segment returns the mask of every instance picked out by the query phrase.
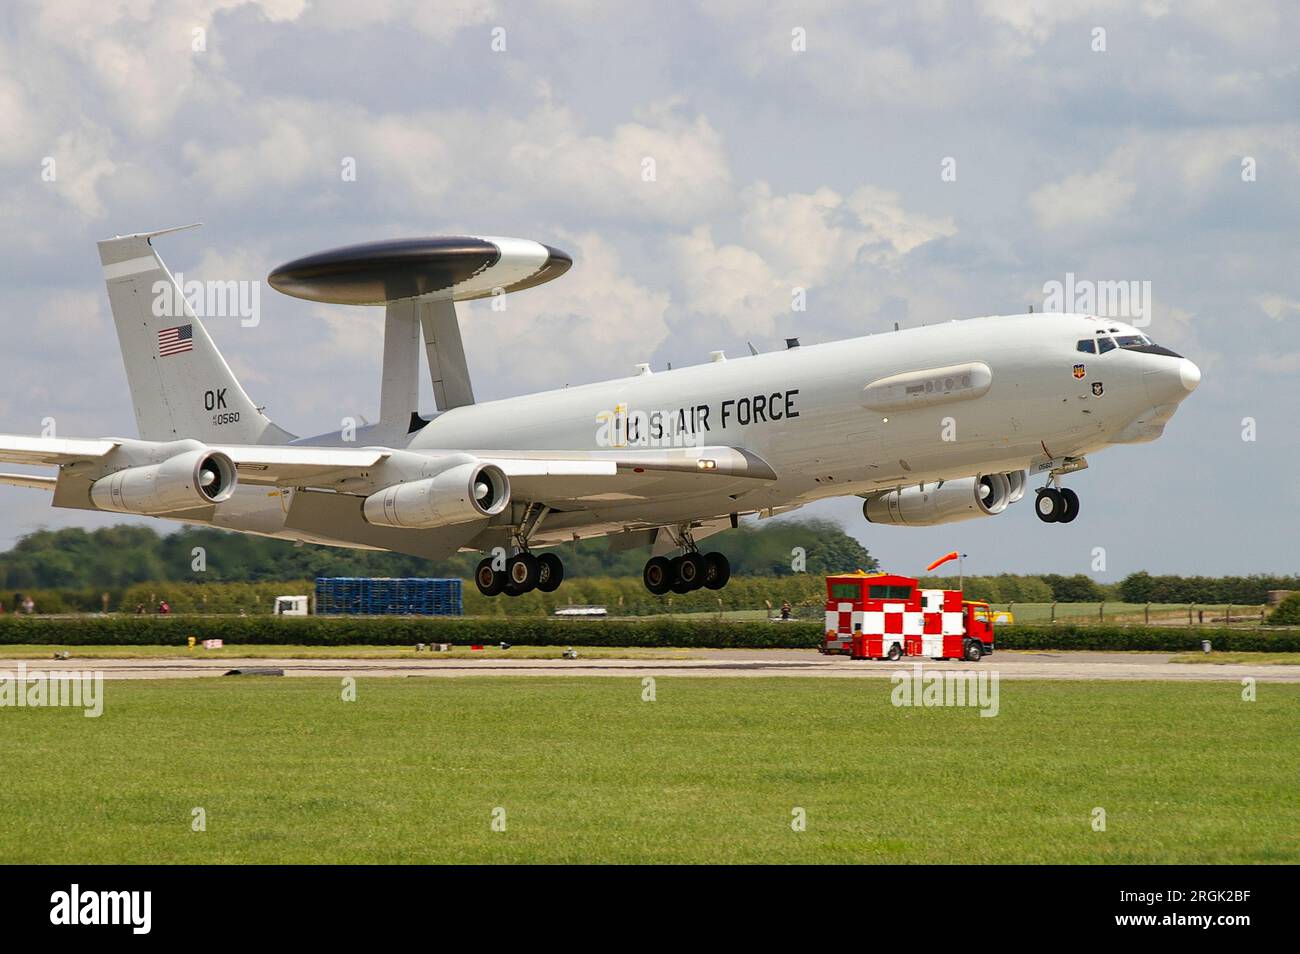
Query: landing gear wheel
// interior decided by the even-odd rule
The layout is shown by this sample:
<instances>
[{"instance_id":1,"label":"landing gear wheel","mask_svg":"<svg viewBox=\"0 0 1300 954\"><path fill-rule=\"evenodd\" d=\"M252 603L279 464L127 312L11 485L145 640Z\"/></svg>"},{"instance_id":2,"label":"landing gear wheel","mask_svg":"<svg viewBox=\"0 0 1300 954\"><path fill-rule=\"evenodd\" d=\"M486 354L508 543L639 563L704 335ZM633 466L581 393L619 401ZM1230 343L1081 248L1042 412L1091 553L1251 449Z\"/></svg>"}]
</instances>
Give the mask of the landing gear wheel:
<instances>
[{"instance_id":1,"label":"landing gear wheel","mask_svg":"<svg viewBox=\"0 0 1300 954\"><path fill-rule=\"evenodd\" d=\"M1039 490L1035 502L1036 513L1040 520L1047 523L1058 522L1061 518L1065 505L1061 492L1051 488Z\"/></svg>"},{"instance_id":2,"label":"landing gear wheel","mask_svg":"<svg viewBox=\"0 0 1300 954\"><path fill-rule=\"evenodd\" d=\"M719 590L725 587L730 577L730 568L728 559L721 552L711 552L704 556L706 567L703 585L711 590Z\"/></svg>"},{"instance_id":3,"label":"landing gear wheel","mask_svg":"<svg viewBox=\"0 0 1300 954\"><path fill-rule=\"evenodd\" d=\"M564 577L564 569L563 564L559 557L552 553L546 553L538 557L539 570L537 588L543 592L552 592L558 588Z\"/></svg>"},{"instance_id":4,"label":"landing gear wheel","mask_svg":"<svg viewBox=\"0 0 1300 954\"><path fill-rule=\"evenodd\" d=\"M669 591L674 576L672 562L668 558L660 556L651 558L645 565L643 572L643 582L647 590L654 595L664 595Z\"/></svg>"},{"instance_id":5,"label":"landing gear wheel","mask_svg":"<svg viewBox=\"0 0 1300 954\"><path fill-rule=\"evenodd\" d=\"M683 589L679 591L674 587L674 592L689 592L702 587L705 583L708 571L708 563L699 553L691 552L682 555L675 560L676 578Z\"/></svg>"},{"instance_id":6,"label":"landing gear wheel","mask_svg":"<svg viewBox=\"0 0 1300 954\"><path fill-rule=\"evenodd\" d=\"M1070 523L1078 516L1080 505L1078 496L1073 490L1066 488L1062 488L1059 492L1063 502L1063 511L1061 515L1057 520L1061 523Z\"/></svg>"},{"instance_id":7,"label":"landing gear wheel","mask_svg":"<svg viewBox=\"0 0 1300 954\"><path fill-rule=\"evenodd\" d=\"M681 596L691 591L692 586L682 579L680 573L683 556L678 556L670 559L670 591Z\"/></svg>"},{"instance_id":8,"label":"landing gear wheel","mask_svg":"<svg viewBox=\"0 0 1300 954\"><path fill-rule=\"evenodd\" d=\"M537 558L528 553L520 553L509 559L506 565L506 575L508 579L507 591L512 595L520 595L530 591L538 585L540 572L539 562Z\"/></svg>"},{"instance_id":9,"label":"landing gear wheel","mask_svg":"<svg viewBox=\"0 0 1300 954\"><path fill-rule=\"evenodd\" d=\"M903 653L899 643L893 643L888 651L887 658L891 661L897 661L902 657Z\"/></svg>"},{"instance_id":10,"label":"landing gear wheel","mask_svg":"<svg viewBox=\"0 0 1300 954\"><path fill-rule=\"evenodd\" d=\"M493 558L486 558L477 565L475 573L475 583L480 592L485 596L497 596L506 588L507 580L505 572L493 569Z\"/></svg>"},{"instance_id":11,"label":"landing gear wheel","mask_svg":"<svg viewBox=\"0 0 1300 954\"><path fill-rule=\"evenodd\" d=\"M978 641L973 639L967 641L965 652L965 660L972 662L979 662L983 654L982 648Z\"/></svg>"}]
</instances>

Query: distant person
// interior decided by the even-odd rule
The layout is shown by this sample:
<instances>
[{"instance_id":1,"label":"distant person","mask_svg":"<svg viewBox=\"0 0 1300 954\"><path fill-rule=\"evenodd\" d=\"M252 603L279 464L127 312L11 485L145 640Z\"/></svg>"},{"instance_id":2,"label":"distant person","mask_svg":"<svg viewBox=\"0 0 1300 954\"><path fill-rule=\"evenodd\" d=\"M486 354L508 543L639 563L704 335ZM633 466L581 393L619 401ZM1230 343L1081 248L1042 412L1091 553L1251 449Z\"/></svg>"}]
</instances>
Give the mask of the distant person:
<instances>
[{"instance_id":1,"label":"distant person","mask_svg":"<svg viewBox=\"0 0 1300 954\"><path fill-rule=\"evenodd\" d=\"M164 600L159 602L158 609L158 615L169 615L171 611L170 605Z\"/></svg>"},{"instance_id":2,"label":"distant person","mask_svg":"<svg viewBox=\"0 0 1300 954\"><path fill-rule=\"evenodd\" d=\"M143 603L137 603L135 611L136 615L145 615L145 607Z\"/></svg>"},{"instance_id":3,"label":"distant person","mask_svg":"<svg viewBox=\"0 0 1300 954\"><path fill-rule=\"evenodd\" d=\"M783 601L781 609L781 619L784 621L789 621L792 613L792 608L789 601Z\"/></svg>"},{"instance_id":4,"label":"distant person","mask_svg":"<svg viewBox=\"0 0 1300 954\"><path fill-rule=\"evenodd\" d=\"M22 606L23 613L29 615L34 614L35 610L35 604L31 597L25 597Z\"/></svg>"}]
</instances>

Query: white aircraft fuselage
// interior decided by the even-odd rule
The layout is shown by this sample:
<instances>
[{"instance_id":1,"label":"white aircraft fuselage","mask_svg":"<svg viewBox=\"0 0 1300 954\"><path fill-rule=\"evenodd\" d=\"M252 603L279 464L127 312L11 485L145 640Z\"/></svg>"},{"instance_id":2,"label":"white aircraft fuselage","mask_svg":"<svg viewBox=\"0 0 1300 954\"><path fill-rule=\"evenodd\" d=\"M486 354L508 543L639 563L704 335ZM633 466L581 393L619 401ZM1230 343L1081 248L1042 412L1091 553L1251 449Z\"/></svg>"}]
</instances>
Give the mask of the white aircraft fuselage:
<instances>
[{"instance_id":1,"label":"white aircraft fuselage","mask_svg":"<svg viewBox=\"0 0 1300 954\"><path fill-rule=\"evenodd\" d=\"M118 236L98 244L140 438L61 439L0 434L0 461L58 467L58 477L0 473L0 483L52 490L54 506L131 513L330 545L393 550L436 559L458 550L513 551L506 566L480 564L475 579L486 593L553 589L564 577L558 556L533 557L530 547L613 534L612 547L654 546L644 580L653 593L725 586L730 571L722 553L701 554L695 541L752 514L773 515L825 498L857 495L872 522L916 526L995 515L1023 496L1027 472L1046 476L1034 507L1044 522L1071 522L1080 512L1078 496L1060 478L1088 465L1084 457L1113 444L1153 441L1201 377L1195 365L1119 320L1052 313L967 319L768 353L654 373L644 364L634 376L492 401L475 402L454 303L524 290L563 274L573 262L563 251L526 240L471 235L400 239L330 250L287 263L268 278L277 290L310 300L386 307L379 424L298 439L274 423L245 392L152 245L157 232ZM439 412L427 420L416 412L421 339Z\"/></svg>"}]
</instances>

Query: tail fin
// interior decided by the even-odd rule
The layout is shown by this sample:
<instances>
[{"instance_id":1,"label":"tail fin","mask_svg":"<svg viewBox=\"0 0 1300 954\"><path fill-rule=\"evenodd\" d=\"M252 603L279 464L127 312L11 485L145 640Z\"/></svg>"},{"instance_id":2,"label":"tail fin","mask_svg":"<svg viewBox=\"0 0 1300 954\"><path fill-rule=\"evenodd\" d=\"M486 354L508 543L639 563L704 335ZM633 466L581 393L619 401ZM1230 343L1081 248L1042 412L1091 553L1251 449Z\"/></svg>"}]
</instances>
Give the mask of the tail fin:
<instances>
[{"instance_id":1,"label":"tail fin","mask_svg":"<svg viewBox=\"0 0 1300 954\"><path fill-rule=\"evenodd\" d=\"M152 238L178 229L116 237L97 243L141 439L162 441L189 438L207 442L239 444L278 443L293 437L270 421L244 392L174 279L150 243Z\"/></svg>"}]
</instances>

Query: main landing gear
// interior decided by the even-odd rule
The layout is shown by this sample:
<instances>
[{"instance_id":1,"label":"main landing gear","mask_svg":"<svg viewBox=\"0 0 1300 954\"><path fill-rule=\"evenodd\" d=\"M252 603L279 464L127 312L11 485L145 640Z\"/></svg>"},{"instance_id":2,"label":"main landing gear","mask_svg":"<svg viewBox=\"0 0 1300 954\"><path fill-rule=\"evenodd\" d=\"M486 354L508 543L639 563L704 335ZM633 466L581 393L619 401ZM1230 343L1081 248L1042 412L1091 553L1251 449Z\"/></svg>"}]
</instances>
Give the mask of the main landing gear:
<instances>
[{"instance_id":1,"label":"main landing gear","mask_svg":"<svg viewBox=\"0 0 1300 954\"><path fill-rule=\"evenodd\" d=\"M480 592L486 596L495 596L504 593L510 596L518 596L535 589L552 593L564 579L564 566L559 557L549 552L536 556L524 550L506 559L502 569L496 568L500 557L488 557L481 561L476 568L475 581Z\"/></svg>"},{"instance_id":2,"label":"main landing gear","mask_svg":"<svg viewBox=\"0 0 1300 954\"><path fill-rule=\"evenodd\" d=\"M535 557L529 550L528 541L531 534L536 531L549 512L549 507L530 504L518 529L513 535L515 554L502 562L500 552L479 562L475 572L475 583L484 596L495 596L502 593L512 596L518 596L536 589L549 593L558 588L564 577L563 563L556 554L548 552Z\"/></svg>"},{"instance_id":3,"label":"main landing gear","mask_svg":"<svg viewBox=\"0 0 1300 954\"><path fill-rule=\"evenodd\" d=\"M684 594L703 587L715 590L721 590L730 579L730 565L726 557L718 552L700 553L688 531L680 531L677 537L685 551L677 557L656 556L646 562L643 572L643 583L650 593L660 596L669 592Z\"/></svg>"}]
</instances>

